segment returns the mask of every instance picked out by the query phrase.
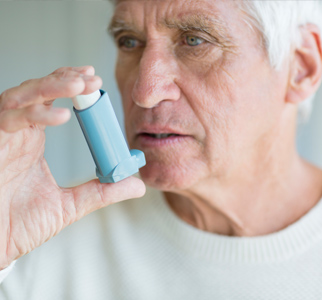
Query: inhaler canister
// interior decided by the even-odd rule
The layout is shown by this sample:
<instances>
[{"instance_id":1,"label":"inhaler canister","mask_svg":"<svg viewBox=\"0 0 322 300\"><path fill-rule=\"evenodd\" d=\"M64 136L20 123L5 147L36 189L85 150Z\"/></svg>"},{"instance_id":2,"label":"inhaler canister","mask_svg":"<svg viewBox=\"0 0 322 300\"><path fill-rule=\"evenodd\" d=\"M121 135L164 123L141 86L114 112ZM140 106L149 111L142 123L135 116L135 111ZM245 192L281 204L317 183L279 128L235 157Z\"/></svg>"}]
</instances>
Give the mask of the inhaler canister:
<instances>
[{"instance_id":1,"label":"inhaler canister","mask_svg":"<svg viewBox=\"0 0 322 300\"><path fill-rule=\"evenodd\" d=\"M96 173L101 183L106 183L117 182L130 176L138 172L139 169L145 165L145 157L143 152L138 150L129 150L127 144L123 135L107 93L101 89L89 95L80 95L72 98L74 106L74 111L84 135L96 165Z\"/></svg>"}]
</instances>

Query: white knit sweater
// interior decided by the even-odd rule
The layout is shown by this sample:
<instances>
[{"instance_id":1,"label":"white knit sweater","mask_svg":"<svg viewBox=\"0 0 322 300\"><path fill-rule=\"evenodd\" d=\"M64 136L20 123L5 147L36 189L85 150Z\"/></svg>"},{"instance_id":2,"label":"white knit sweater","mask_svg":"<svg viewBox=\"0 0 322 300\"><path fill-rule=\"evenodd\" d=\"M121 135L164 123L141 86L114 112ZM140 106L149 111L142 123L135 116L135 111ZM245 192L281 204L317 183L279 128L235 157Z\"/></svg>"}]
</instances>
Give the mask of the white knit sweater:
<instances>
[{"instance_id":1,"label":"white knit sweater","mask_svg":"<svg viewBox=\"0 0 322 300\"><path fill-rule=\"evenodd\" d=\"M59 300L63 299L84 300L128 299L139 300L170 300L174 299L197 300L211 299L280 300L301 300L322 299L322 201L305 216L294 224L277 233L261 237L249 238L227 237L201 231L181 221L171 210L158 191L149 190L145 197L116 204L93 213L67 228L62 233L28 255L18 260L14 268L0 286L0 299L18 300Z\"/></svg>"}]
</instances>

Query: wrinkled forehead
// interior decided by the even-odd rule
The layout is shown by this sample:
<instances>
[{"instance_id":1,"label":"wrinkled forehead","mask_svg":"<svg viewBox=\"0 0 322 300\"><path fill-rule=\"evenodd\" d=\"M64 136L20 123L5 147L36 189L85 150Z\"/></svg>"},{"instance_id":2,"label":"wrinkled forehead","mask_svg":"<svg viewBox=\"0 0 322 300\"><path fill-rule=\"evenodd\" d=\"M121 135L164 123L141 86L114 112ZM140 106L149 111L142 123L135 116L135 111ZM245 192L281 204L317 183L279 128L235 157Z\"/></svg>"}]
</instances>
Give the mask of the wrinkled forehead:
<instances>
[{"instance_id":1,"label":"wrinkled forehead","mask_svg":"<svg viewBox=\"0 0 322 300\"><path fill-rule=\"evenodd\" d=\"M167 27L180 28L180 29L191 28L201 29L207 31L214 29L220 33L227 34L235 26L240 14L237 3L239 1L225 0L120 0L116 2L114 14L110 24L110 31L112 34L120 30L131 30L135 29L141 32L148 31L149 27L153 26L157 28Z\"/></svg>"}]
</instances>

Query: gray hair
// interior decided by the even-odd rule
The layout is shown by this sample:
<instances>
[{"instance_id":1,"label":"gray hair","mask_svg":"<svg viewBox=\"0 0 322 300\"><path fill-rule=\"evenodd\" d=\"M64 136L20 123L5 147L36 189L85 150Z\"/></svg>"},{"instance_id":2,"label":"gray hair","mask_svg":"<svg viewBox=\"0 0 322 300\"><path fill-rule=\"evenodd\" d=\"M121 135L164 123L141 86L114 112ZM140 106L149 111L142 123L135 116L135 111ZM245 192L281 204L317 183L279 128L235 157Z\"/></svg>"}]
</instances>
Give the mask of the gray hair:
<instances>
[{"instance_id":1,"label":"gray hair","mask_svg":"<svg viewBox=\"0 0 322 300\"><path fill-rule=\"evenodd\" d=\"M255 27L261 34L261 41L264 48L267 52L271 66L278 70L288 56L292 48L298 46L301 41L301 37L300 26L310 23L317 25L321 32L322 28L322 0L317 0L313 1L309 0L305 1L255 1L244 0L240 2L240 7L246 12L247 18L245 21L253 28ZM315 95L313 95L299 104L298 111L298 115L299 121L306 121L309 117L311 113Z\"/></svg>"},{"instance_id":2,"label":"gray hair","mask_svg":"<svg viewBox=\"0 0 322 300\"><path fill-rule=\"evenodd\" d=\"M245 22L253 29L257 29L261 36L261 42L263 47L267 52L271 66L278 70L282 65L286 58L287 59L292 47L299 45L301 41L301 36L300 27L308 23L315 24L322 30L322 0L309 0L303 1L295 0L291 1L285 0L266 1L260 0L242 0L237 2L239 6L246 14ZM311 113L315 95L313 95L299 104L298 111L298 116L300 121L304 121L308 119ZM114 3L118 0L110 0Z\"/></svg>"}]
</instances>

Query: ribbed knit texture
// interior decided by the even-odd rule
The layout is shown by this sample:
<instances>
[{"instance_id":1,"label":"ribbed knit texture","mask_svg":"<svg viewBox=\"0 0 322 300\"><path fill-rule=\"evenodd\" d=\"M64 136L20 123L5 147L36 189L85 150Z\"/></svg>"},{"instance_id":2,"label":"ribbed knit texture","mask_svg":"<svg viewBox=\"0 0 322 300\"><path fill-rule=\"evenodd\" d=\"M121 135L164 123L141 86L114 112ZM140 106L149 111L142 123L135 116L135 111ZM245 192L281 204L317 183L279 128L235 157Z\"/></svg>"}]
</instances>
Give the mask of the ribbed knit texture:
<instances>
[{"instance_id":1,"label":"ribbed knit texture","mask_svg":"<svg viewBox=\"0 0 322 300\"><path fill-rule=\"evenodd\" d=\"M227 237L201 231L187 224L177 217L168 206L159 192L150 189L145 197L116 204L93 213L65 229L62 233L28 255L18 260L14 268L1 285L0 290L0 299L18 300L56 300L60 299L83 300L123 299L148 300L184 299L189 300L215 299L266 300L299 300L322 299L322 201L300 220L282 231L262 237L247 238Z\"/></svg>"}]
</instances>

